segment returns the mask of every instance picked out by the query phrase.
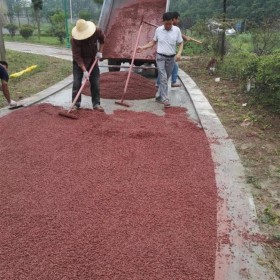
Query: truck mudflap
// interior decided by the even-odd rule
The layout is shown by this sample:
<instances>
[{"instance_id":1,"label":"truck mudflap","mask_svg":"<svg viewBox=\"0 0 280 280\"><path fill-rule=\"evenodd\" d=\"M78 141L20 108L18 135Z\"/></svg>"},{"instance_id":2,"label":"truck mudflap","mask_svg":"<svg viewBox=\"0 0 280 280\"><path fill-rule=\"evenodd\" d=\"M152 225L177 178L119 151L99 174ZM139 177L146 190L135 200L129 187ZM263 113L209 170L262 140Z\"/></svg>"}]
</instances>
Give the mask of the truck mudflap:
<instances>
[{"instance_id":1,"label":"truck mudflap","mask_svg":"<svg viewBox=\"0 0 280 280\"><path fill-rule=\"evenodd\" d=\"M131 60L137 37L138 31L142 22L145 21L157 26L162 24L162 14L169 9L169 0L122 0L104 0L102 9L98 25L105 33L106 39L103 51L103 58L114 62L119 64L121 62L128 62ZM151 63L155 61L155 56L156 48L152 48L136 54L135 64L140 65L146 62ZM156 27L148 24L144 24L140 36L139 45L145 44L153 39L154 33Z\"/></svg>"}]
</instances>

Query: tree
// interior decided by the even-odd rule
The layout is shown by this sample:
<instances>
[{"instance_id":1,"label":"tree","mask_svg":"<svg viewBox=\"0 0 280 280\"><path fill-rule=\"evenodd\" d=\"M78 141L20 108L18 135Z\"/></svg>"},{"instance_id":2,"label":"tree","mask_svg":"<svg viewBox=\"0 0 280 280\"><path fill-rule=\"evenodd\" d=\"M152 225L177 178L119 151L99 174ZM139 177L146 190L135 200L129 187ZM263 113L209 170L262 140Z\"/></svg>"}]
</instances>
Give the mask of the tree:
<instances>
[{"instance_id":1,"label":"tree","mask_svg":"<svg viewBox=\"0 0 280 280\"><path fill-rule=\"evenodd\" d=\"M226 18L227 4L227 0L223 0L223 30L221 36L222 34L221 39L221 60L223 60L225 53L225 26Z\"/></svg>"},{"instance_id":2,"label":"tree","mask_svg":"<svg viewBox=\"0 0 280 280\"><path fill-rule=\"evenodd\" d=\"M94 0L92 1L98 4L103 4L103 0Z\"/></svg>"},{"instance_id":3,"label":"tree","mask_svg":"<svg viewBox=\"0 0 280 280\"><path fill-rule=\"evenodd\" d=\"M11 24L15 23L14 22L14 12L13 8L15 4L15 0L8 0L10 1L6 1L7 5L7 15Z\"/></svg>"},{"instance_id":4,"label":"tree","mask_svg":"<svg viewBox=\"0 0 280 280\"><path fill-rule=\"evenodd\" d=\"M41 15L41 11L43 7L43 0L32 0L32 4L35 15L36 22L37 24L38 34L38 38L40 41L40 23Z\"/></svg>"},{"instance_id":5,"label":"tree","mask_svg":"<svg viewBox=\"0 0 280 280\"><path fill-rule=\"evenodd\" d=\"M235 19L233 18L244 19L261 23L264 19L268 19L274 20L280 18L280 0L252 0L248 1L240 0L229 0L227 8L227 19ZM222 4L223 0L175 0L170 2L170 11L178 11L181 15L181 19L188 18L194 24L199 20L203 20L211 18L218 17L222 18L223 12Z\"/></svg>"},{"instance_id":6,"label":"tree","mask_svg":"<svg viewBox=\"0 0 280 280\"><path fill-rule=\"evenodd\" d=\"M19 27L21 26L20 19L20 14L22 10L21 2L17 2L14 6L14 12L16 13L18 20Z\"/></svg>"},{"instance_id":7,"label":"tree","mask_svg":"<svg viewBox=\"0 0 280 280\"><path fill-rule=\"evenodd\" d=\"M0 34L0 59L2 60L6 60L6 53L4 40L3 31L3 27L5 23L4 16L4 14L7 14L7 7L3 1L0 1Z\"/></svg>"},{"instance_id":8,"label":"tree","mask_svg":"<svg viewBox=\"0 0 280 280\"><path fill-rule=\"evenodd\" d=\"M65 22L65 17L64 12L60 11L58 11L58 12L51 16L50 19L53 29L53 31L54 35L58 38L61 44L64 42L64 38L66 37Z\"/></svg>"},{"instance_id":9,"label":"tree","mask_svg":"<svg viewBox=\"0 0 280 280\"><path fill-rule=\"evenodd\" d=\"M29 15L30 11L30 2L27 0L22 0L21 3L22 3L22 7L25 12L26 17L28 21L28 24L30 24L30 13Z\"/></svg>"}]
</instances>

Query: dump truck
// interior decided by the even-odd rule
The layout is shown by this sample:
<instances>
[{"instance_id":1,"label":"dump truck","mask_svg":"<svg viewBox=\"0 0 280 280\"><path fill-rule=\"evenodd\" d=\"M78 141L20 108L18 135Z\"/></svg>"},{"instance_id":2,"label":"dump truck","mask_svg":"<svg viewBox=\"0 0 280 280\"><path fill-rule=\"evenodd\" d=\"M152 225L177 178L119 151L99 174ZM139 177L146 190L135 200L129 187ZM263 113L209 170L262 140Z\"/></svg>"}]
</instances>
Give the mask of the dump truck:
<instances>
[{"instance_id":1,"label":"dump truck","mask_svg":"<svg viewBox=\"0 0 280 280\"><path fill-rule=\"evenodd\" d=\"M169 10L169 0L104 0L98 24L105 34L106 40L103 51L103 59L108 59L108 64L118 66L126 62L131 62L137 39L139 28L142 23L142 26L138 45L142 45L152 40L155 32L156 26L162 25L162 15ZM134 64L136 66L140 66L146 63L156 65L155 58L156 49L155 47L136 54ZM109 71L119 71L121 67L109 67Z\"/></svg>"}]
</instances>

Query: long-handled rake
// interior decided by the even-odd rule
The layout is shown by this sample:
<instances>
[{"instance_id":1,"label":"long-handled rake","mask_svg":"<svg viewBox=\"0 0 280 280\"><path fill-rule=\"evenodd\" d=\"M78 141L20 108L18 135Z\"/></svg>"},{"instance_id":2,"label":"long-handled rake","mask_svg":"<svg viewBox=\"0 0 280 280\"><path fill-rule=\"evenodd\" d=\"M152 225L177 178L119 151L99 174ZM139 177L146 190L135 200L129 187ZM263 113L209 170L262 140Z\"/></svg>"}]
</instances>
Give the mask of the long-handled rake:
<instances>
[{"instance_id":1,"label":"long-handled rake","mask_svg":"<svg viewBox=\"0 0 280 280\"><path fill-rule=\"evenodd\" d=\"M138 33L138 34L135 46L133 53L131 62L130 67L129 69L127 78L124 90L122 97L120 101L115 101L115 105L116 104L124 106L129 107L130 105L124 102L124 98L127 90L128 85L132 70L134 61L135 59L136 52L139 41L142 28L143 24L143 18L142 18Z\"/></svg>"},{"instance_id":2,"label":"long-handled rake","mask_svg":"<svg viewBox=\"0 0 280 280\"><path fill-rule=\"evenodd\" d=\"M78 119L78 116L73 114L71 114L71 110L72 110L78 99L81 94L84 87L87 81L85 78L77 94L68 111L63 111L59 112L59 115L65 117L73 119ZM91 67L88 72L90 77L90 75L91 73L98 60L96 57Z\"/></svg>"}]
</instances>

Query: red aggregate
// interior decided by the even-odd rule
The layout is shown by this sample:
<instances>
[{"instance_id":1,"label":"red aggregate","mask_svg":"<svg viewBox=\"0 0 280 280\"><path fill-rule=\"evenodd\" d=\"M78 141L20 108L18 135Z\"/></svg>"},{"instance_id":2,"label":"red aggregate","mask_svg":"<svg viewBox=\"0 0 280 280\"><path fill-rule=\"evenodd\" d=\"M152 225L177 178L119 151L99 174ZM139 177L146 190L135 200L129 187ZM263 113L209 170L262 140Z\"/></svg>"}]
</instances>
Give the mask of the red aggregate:
<instances>
[{"instance_id":1,"label":"red aggregate","mask_svg":"<svg viewBox=\"0 0 280 280\"><path fill-rule=\"evenodd\" d=\"M100 94L101 98L108 99L121 99L122 95L123 95L127 77L129 72L123 71L120 72L108 72L100 74ZM155 81L144 77L138 74L132 73L131 74L125 96L125 100L138 100L151 98L155 96L157 90L155 86ZM89 96L91 95L89 82L87 82L82 93L85 95Z\"/></svg>"},{"instance_id":2,"label":"red aggregate","mask_svg":"<svg viewBox=\"0 0 280 280\"><path fill-rule=\"evenodd\" d=\"M109 20L108 25L105 31L106 39L106 43L104 44L103 53L104 58L123 58L128 59L132 58L133 52L136 42L137 36L142 20L155 25L162 25L162 16L166 8L166 0L144 0L138 1L132 0L112 10ZM140 36L139 45L145 44L153 39L154 34L156 27L147 24L143 24L142 32ZM155 60L155 53L156 49L152 48L140 53L136 53L136 59L140 59Z\"/></svg>"},{"instance_id":3,"label":"red aggregate","mask_svg":"<svg viewBox=\"0 0 280 280\"><path fill-rule=\"evenodd\" d=\"M179 108L169 108L164 116L157 116L146 112L116 111L112 116L90 110L79 110L79 120L68 119L57 115L61 108L43 104L14 112L0 119L0 225L0 279L10 280L19 279L49 279L119 279L124 280L187 279L191 280L214 279L215 256L217 236L216 206L217 198L214 169L209 146L204 131L186 119L186 110Z\"/></svg>"}]
</instances>

